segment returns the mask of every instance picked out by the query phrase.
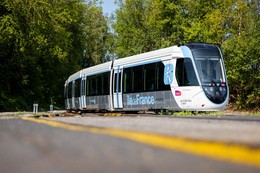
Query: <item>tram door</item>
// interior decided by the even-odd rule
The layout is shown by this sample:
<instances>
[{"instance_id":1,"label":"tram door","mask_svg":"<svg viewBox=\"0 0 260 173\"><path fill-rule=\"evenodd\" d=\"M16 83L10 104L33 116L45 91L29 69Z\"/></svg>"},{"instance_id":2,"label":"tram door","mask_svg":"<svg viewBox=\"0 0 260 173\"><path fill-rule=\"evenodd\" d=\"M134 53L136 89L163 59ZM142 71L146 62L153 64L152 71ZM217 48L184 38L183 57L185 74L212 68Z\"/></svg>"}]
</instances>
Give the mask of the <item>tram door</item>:
<instances>
[{"instance_id":1,"label":"tram door","mask_svg":"<svg viewBox=\"0 0 260 173\"><path fill-rule=\"evenodd\" d=\"M115 70L114 69L113 84L113 104L115 109L118 109L123 108L122 99L122 86L121 88L122 80L121 82L122 78L122 72L121 74L122 70L119 68Z\"/></svg>"},{"instance_id":2,"label":"tram door","mask_svg":"<svg viewBox=\"0 0 260 173\"><path fill-rule=\"evenodd\" d=\"M86 76L82 78L81 83L81 106L82 104L81 108L84 109L86 108Z\"/></svg>"}]
</instances>

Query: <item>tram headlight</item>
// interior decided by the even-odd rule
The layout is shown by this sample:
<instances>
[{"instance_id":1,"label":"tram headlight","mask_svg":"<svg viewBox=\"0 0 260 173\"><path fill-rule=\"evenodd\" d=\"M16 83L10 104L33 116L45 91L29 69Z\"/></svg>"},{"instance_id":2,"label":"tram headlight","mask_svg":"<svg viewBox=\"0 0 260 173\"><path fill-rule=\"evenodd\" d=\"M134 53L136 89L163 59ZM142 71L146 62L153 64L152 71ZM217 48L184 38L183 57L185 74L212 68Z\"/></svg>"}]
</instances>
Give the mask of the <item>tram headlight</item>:
<instances>
[{"instance_id":1,"label":"tram headlight","mask_svg":"<svg viewBox=\"0 0 260 173\"><path fill-rule=\"evenodd\" d=\"M227 95L227 91L226 86L212 86L204 85L203 88L205 93L209 100L210 100L215 103L223 103L225 100Z\"/></svg>"}]
</instances>

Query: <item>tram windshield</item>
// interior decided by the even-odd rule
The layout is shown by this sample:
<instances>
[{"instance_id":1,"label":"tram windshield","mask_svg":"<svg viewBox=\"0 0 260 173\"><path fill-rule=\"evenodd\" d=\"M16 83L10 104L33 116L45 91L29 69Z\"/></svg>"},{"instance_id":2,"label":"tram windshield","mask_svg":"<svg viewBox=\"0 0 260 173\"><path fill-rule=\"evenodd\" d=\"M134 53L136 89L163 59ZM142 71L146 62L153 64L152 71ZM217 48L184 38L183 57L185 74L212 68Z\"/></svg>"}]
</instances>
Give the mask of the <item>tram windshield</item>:
<instances>
[{"instance_id":1,"label":"tram windshield","mask_svg":"<svg viewBox=\"0 0 260 173\"><path fill-rule=\"evenodd\" d=\"M223 65L221 57L219 51L215 49L197 49L199 50L194 50L193 53L195 60L196 65L202 84L209 83L221 83L225 82L225 79L223 73Z\"/></svg>"},{"instance_id":2,"label":"tram windshield","mask_svg":"<svg viewBox=\"0 0 260 173\"><path fill-rule=\"evenodd\" d=\"M224 74L224 71L222 59L219 50L216 48L202 48L198 49L193 49L192 51L200 78L203 89L207 97L214 103L219 104L224 102L227 96L227 87Z\"/></svg>"}]
</instances>

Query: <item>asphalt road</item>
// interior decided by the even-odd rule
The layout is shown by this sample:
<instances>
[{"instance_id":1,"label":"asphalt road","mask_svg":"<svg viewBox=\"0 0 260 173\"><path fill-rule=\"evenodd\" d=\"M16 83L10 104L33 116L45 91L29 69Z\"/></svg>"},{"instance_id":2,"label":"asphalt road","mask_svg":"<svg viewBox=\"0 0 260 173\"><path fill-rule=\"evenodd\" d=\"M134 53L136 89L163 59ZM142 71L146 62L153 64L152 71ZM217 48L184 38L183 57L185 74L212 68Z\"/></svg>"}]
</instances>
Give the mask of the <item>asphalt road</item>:
<instances>
[{"instance_id":1,"label":"asphalt road","mask_svg":"<svg viewBox=\"0 0 260 173\"><path fill-rule=\"evenodd\" d=\"M208 143L202 151L207 151L207 149L213 141L222 141L228 145L240 144L249 149L253 151L259 158L259 145L260 137L259 133L260 123L258 120L243 120L245 121L193 118L187 118L149 117L144 116L132 117L109 117L87 116L85 117L72 117L50 118L46 121L42 120L36 121L29 119L12 119L0 118L0 167L2 173L36 173L50 172L61 173L81 172L98 173L140 173L189 172L199 172L212 173L216 172L227 173L234 172L239 173L251 172L249 173L260 172L260 165L256 157L256 164L233 161L228 159L217 158L202 154L195 154L189 151L185 152L175 149L153 145L154 141L149 138L145 138L145 141L133 139L142 133L147 136L155 134L161 139L161 135L169 137L171 141L178 140L174 137L181 137L198 141L208 141ZM67 123L61 123L55 124L56 121L64 121ZM118 129L112 133L110 129ZM215 137L207 138L214 135ZM214 133L210 135L207 133ZM133 135L132 139L129 137Z\"/></svg>"},{"instance_id":2,"label":"asphalt road","mask_svg":"<svg viewBox=\"0 0 260 173\"><path fill-rule=\"evenodd\" d=\"M209 117L203 116L180 117L168 116L156 116L148 114L140 114L117 117L98 116L95 114L83 114L83 116L71 117L54 117L50 119L52 120L76 124L80 125L84 125L105 128L109 128L129 130L152 133L167 135L184 137L189 139L202 140L218 141L225 142L242 144L260 147L260 117L240 116L213 116ZM44 118L47 119L51 118Z\"/></svg>"}]
</instances>

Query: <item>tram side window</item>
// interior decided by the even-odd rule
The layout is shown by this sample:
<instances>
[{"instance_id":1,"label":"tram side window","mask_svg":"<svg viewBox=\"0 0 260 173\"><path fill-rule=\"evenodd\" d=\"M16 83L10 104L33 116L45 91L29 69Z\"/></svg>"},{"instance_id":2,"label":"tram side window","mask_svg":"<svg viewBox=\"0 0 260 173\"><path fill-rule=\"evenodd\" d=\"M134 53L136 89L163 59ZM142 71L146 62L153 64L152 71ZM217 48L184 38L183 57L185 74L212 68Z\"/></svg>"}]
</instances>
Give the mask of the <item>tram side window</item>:
<instances>
[{"instance_id":1,"label":"tram side window","mask_svg":"<svg viewBox=\"0 0 260 173\"><path fill-rule=\"evenodd\" d=\"M182 59L177 59L176 68L176 78L179 86L199 86L198 81L193 67L192 62L189 58L180 58Z\"/></svg>"},{"instance_id":2,"label":"tram side window","mask_svg":"<svg viewBox=\"0 0 260 173\"><path fill-rule=\"evenodd\" d=\"M68 85L68 98L72 98L72 83L71 81Z\"/></svg>"},{"instance_id":3,"label":"tram side window","mask_svg":"<svg viewBox=\"0 0 260 173\"><path fill-rule=\"evenodd\" d=\"M157 67L156 69L157 73L156 80L157 84L157 88L155 88L159 91L168 90L170 90L170 85L165 85L164 82L164 67L165 67L163 63L162 62L158 62L160 63L157 63Z\"/></svg>"},{"instance_id":4,"label":"tram side window","mask_svg":"<svg viewBox=\"0 0 260 173\"><path fill-rule=\"evenodd\" d=\"M75 79L74 88L74 97L80 97L80 91L81 85L81 81L82 80L78 79L76 81Z\"/></svg>"},{"instance_id":5,"label":"tram side window","mask_svg":"<svg viewBox=\"0 0 260 173\"><path fill-rule=\"evenodd\" d=\"M121 72L119 73L115 73L115 75L114 79L115 77L114 82L114 92L116 93L117 92L121 92Z\"/></svg>"},{"instance_id":6,"label":"tram side window","mask_svg":"<svg viewBox=\"0 0 260 173\"><path fill-rule=\"evenodd\" d=\"M98 75L88 76L87 79L87 86L86 91L87 96L104 95L109 95L110 74L108 71L107 73L97 74Z\"/></svg>"},{"instance_id":7,"label":"tram side window","mask_svg":"<svg viewBox=\"0 0 260 173\"><path fill-rule=\"evenodd\" d=\"M131 93L132 91L132 68L128 68L124 69L124 86L123 84L124 88L123 89L124 93Z\"/></svg>"},{"instance_id":8,"label":"tram side window","mask_svg":"<svg viewBox=\"0 0 260 173\"><path fill-rule=\"evenodd\" d=\"M86 84L86 95L89 96L90 96L90 82L89 77L87 77Z\"/></svg>"},{"instance_id":9,"label":"tram side window","mask_svg":"<svg viewBox=\"0 0 260 173\"><path fill-rule=\"evenodd\" d=\"M66 84L64 87L64 98L67 99L68 97L68 86Z\"/></svg>"},{"instance_id":10,"label":"tram side window","mask_svg":"<svg viewBox=\"0 0 260 173\"><path fill-rule=\"evenodd\" d=\"M102 75L100 74L98 75L96 75L96 95L101 95L102 93Z\"/></svg>"},{"instance_id":11,"label":"tram side window","mask_svg":"<svg viewBox=\"0 0 260 173\"><path fill-rule=\"evenodd\" d=\"M144 92L155 91L159 91L170 90L170 85L165 85L164 82L164 64L161 62L157 62L159 63L154 63L138 66L133 67L124 69L124 74L123 91L124 93L141 92L146 91Z\"/></svg>"},{"instance_id":12,"label":"tram side window","mask_svg":"<svg viewBox=\"0 0 260 173\"><path fill-rule=\"evenodd\" d=\"M133 67L133 72L132 76L133 78L133 91L136 92L142 92L143 90L143 66L135 66L137 67Z\"/></svg>"},{"instance_id":13,"label":"tram side window","mask_svg":"<svg viewBox=\"0 0 260 173\"><path fill-rule=\"evenodd\" d=\"M144 65L144 90L147 91L153 91L155 90L156 80L155 75L156 77L156 63L151 63L153 64L148 64Z\"/></svg>"},{"instance_id":14,"label":"tram side window","mask_svg":"<svg viewBox=\"0 0 260 173\"><path fill-rule=\"evenodd\" d=\"M96 91L97 87L96 89L96 80L95 76L89 76L87 79L87 94L88 96L92 96L96 95L97 92Z\"/></svg>"},{"instance_id":15,"label":"tram side window","mask_svg":"<svg viewBox=\"0 0 260 173\"><path fill-rule=\"evenodd\" d=\"M82 95L85 95L86 81L82 79L81 82L81 87Z\"/></svg>"},{"instance_id":16,"label":"tram side window","mask_svg":"<svg viewBox=\"0 0 260 173\"><path fill-rule=\"evenodd\" d=\"M102 76L102 94L105 95L109 95L109 86L110 82L109 84L110 80L109 82L110 74L108 71L106 74L105 72Z\"/></svg>"}]
</instances>

